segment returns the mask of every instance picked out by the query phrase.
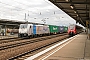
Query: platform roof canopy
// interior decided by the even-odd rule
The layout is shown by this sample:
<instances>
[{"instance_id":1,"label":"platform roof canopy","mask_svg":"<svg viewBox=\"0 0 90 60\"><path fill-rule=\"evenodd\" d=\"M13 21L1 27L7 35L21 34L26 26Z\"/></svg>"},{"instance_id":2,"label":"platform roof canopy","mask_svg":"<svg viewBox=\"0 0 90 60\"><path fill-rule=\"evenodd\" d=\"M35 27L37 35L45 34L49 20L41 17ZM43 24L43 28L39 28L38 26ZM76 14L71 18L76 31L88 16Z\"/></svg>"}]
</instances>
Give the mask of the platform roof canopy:
<instances>
[{"instance_id":1,"label":"platform roof canopy","mask_svg":"<svg viewBox=\"0 0 90 60\"><path fill-rule=\"evenodd\" d=\"M62 10L70 16L76 20L76 22L78 22L84 26L86 26L86 21L88 20L89 22L90 18L90 0L48 0L51 2L56 5L56 6Z\"/></svg>"},{"instance_id":2,"label":"platform roof canopy","mask_svg":"<svg viewBox=\"0 0 90 60\"><path fill-rule=\"evenodd\" d=\"M0 19L0 25L9 25L13 26L18 25L25 23L25 22L13 20L4 19Z\"/></svg>"},{"instance_id":3,"label":"platform roof canopy","mask_svg":"<svg viewBox=\"0 0 90 60\"><path fill-rule=\"evenodd\" d=\"M4 25L11 26L19 26L21 24L36 24L39 25L37 24L41 25L45 25L43 24L30 22L21 21L15 20L4 19L0 19L0 25Z\"/></svg>"}]
</instances>

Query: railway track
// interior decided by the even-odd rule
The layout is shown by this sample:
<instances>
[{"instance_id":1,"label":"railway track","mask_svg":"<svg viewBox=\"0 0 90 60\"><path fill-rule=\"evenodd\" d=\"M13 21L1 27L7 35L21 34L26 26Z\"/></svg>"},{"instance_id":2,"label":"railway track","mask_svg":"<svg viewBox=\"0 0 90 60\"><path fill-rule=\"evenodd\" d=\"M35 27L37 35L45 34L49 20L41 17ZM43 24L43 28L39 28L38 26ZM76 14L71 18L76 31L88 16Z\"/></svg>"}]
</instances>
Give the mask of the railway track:
<instances>
[{"instance_id":1,"label":"railway track","mask_svg":"<svg viewBox=\"0 0 90 60\"><path fill-rule=\"evenodd\" d=\"M35 52L36 52L41 49L52 45L58 42L62 41L62 39L56 41L54 41L50 43L45 44L47 45L43 45L41 46L36 48L24 53L18 55L14 57L7 59L10 60L15 60L13 59L18 60L23 60L27 58L28 57L32 56L32 53ZM63 39L64 39L64 38L63 37Z\"/></svg>"},{"instance_id":2,"label":"railway track","mask_svg":"<svg viewBox=\"0 0 90 60\"><path fill-rule=\"evenodd\" d=\"M0 44L11 42L23 40L28 39L28 38L23 37L25 38L21 38L15 37L17 38L10 38L0 39ZM60 35L64 35L68 33L63 33L65 34L57 34ZM29 38L32 39L34 38ZM54 36L53 34L52 36Z\"/></svg>"},{"instance_id":3,"label":"railway track","mask_svg":"<svg viewBox=\"0 0 90 60\"><path fill-rule=\"evenodd\" d=\"M42 37L35 39L31 40L29 39L25 40L27 39L23 39L19 38L21 39L16 39L12 40L12 39L8 41L7 41L6 45L5 43L0 45L0 50L6 50L4 49L14 48L15 47L24 45L37 42L42 41L53 38L60 36L64 35L63 34L59 34L59 35L48 36L43 38L44 37ZM15 44L14 42L15 40ZM22 40L23 40L23 41L22 42ZM19 42L16 42L17 41ZM9 43L8 44L8 42L9 42ZM11 42L12 42L12 43L11 44Z\"/></svg>"},{"instance_id":4,"label":"railway track","mask_svg":"<svg viewBox=\"0 0 90 60\"><path fill-rule=\"evenodd\" d=\"M49 45L53 43L54 42L58 41L58 40L60 40L60 39L57 39L56 41L52 39L55 39L56 37L63 36L63 34L62 35L55 35L50 37L51 36L45 38L45 37L41 37L36 39L36 40L30 40L25 42L22 42L22 43L12 44L12 45L11 44L10 45L2 46L2 47L0 46L1 48L0 48L0 53L2 53L4 51L5 52L5 51L8 51L7 54L11 55L10 54L13 54L12 50L15 51L17 50L18 51L18 50L22 50L20 52L17 52L16 53L14 52L14 54L17 54L13 56L21 56L21 55L25 54L25 53L27 53L27 51L24 51L24 50L28 50L28 52L31 52L34 51ZM13 59L13 58L11 58L11 56L8 57L6 59L10 58L10 59ZM24 49L25 47L22 47L22 46L27 46L26 49ZM5 56L5 54L3 54L1 56ZM29 47L27 45L30 45L31 47ZM18 47L22 47L22 48L18 48ZM10 48L13 48L10 50ZM3 59L3 57L0 58ZM17 47L18 49L16 49ZM24 54L23 52L25 52ZM11 52L11 53L8 53ZM48 41L46 42L46 41ZM47 43L47 42L49 42ZM36 45L34 46L34 45ZM27 48L28 47L28 49ZM52 41L51 41L52 40ZM23 49L24 49L24 50ZM9 51L8 50L9 50ZM23 51L23 52L22 51ZM5 59L5 58L4 59Z\"/></svg>"}]
</instances>

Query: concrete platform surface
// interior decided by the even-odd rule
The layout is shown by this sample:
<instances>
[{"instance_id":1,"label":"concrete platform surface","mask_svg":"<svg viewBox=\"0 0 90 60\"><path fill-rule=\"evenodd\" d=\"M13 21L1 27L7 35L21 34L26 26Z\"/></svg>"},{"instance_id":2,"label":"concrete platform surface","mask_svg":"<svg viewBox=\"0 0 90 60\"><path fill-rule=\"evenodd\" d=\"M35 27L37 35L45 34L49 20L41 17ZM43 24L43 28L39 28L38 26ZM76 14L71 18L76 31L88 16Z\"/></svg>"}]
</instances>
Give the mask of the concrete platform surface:
<instances>
[{"instance_id":1,"label":"concrete platform surface","mask_svg":"<svg viewBox=\"0 0 90 60\"><path fill-rule=\"evenodd\" d=\"M0 36L0 39L12 38L18 37L18 34L16 34L12 35L8 33L6 36Z\"/></svg>"},{"instance_id":2,"label":"concrete platform surface","mask_svg":"<svg viewBox=\"0 0 90 60\"><path fill-rule=\"evenodd\" d=\"M46 55L44 55L41 57L39 59L41 60L90 60L90 40L87 39L87 35L85 33L79 34L78 36L75 37L75 39L72 40L69 44L66 45L67 45L60 49L60 50L48 57ZM46 59L43 59L42 57L44 56L44 57L47 57ZM47 55L50 54L49 53ZM41 58L42 58L42 59Z\"/></svg>"},{"instance_id":3,"label":"concrete platform surface","mask_svg":"<svg viewBox=\"0 0 90 60\"><path fill-rule=\"evenodd\" d=\"M44 60L90 60L90 40L87 39L87 35L85 34L81 34L79 35L71 42L61 49L62 50L57 51L57 52L46 59Z\"/></svg>"}]
</instances>

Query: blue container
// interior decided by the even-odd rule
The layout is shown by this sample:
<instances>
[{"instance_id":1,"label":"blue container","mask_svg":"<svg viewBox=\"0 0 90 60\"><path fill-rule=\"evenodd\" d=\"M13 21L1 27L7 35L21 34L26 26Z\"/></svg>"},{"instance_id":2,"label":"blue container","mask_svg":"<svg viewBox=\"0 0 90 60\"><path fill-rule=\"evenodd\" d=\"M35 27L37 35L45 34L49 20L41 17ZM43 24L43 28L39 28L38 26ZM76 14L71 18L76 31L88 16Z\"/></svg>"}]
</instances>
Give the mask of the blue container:
<instances>
[{"instance_id":1,"label":"blue container","mask_svg":"<svg viewBox=\"0 0 90 60\"><path fill-rule=\"evenodd\" d=\"M36 25L33 25L33 34L36 34Z\"/></svg>"},{"instance_id":2,"label":"blue container","mask_svg":"<svg viewBox=\"0 0 90 60\"><path fill-rule=\"evenodd\" d=\"M59 32L62 33L64 32L64 26L59 26Z\"/></svg>"}]
</instances>

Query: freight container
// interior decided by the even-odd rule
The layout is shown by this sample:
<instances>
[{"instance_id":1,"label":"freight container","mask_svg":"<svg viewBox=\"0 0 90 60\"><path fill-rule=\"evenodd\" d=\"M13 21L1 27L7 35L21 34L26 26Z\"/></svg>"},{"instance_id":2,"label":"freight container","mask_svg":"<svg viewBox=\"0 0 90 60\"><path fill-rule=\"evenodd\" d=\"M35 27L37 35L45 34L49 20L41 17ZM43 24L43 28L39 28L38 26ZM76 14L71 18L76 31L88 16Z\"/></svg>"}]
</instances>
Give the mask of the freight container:
<instances>
[{"instance_id":1,"label":"freight container","mask_svg":"<svg viewBox=\"0 0 90 60\"><path fill-rule=\"evenodd\" d=\"M50 33L56 33L54 34L58 33L58 26L50 25L49 26Z\"/></svg>"},{"instance_id":2,"label":"freight container","mask_svg":"<svg viewBox=\"0 0 90 60\"><path fill-rule=\"evenodd\" d=\"M43 34L43 25L36 25L36 34Z\"/></svg>"},{"instance_id":3,"label":"freight container","mask_svg":"<svg viewBox=\"0 0 90 60\"><path fill-rule=\"evenodd\" d=\"M68 27L64 26L64 32L67 32L68 31Z\"/></svg>"},{"instance_id":4,"label":"freight container","mask_svg":"<svg viewBox=\"0 0 90 60\"><path fill-rule=\"evenodd\" d=\"M36 25L33 25L33 35L37 34L36 33Z\"/></svg>"},{"instance_id":5,"label":"freight container","mask_svg":"<svg viewBox=\"0 0 90 60\"><path fill-rule=\"evenodd\" d=\"M43 34L47 34L50 33L49 28L49 26L47 25L43 25Z\"/></svg>"},{"instance_id":6,"label":"freight container","mask_svg":"<svg viewBox=\"0 0 90 60\"><path fill-rule=\"evenodd\" d=\"M60 32L58 33L63 33L64 31L64 26L59 26L58 31Z\"/></svg>"}]
</instances>

